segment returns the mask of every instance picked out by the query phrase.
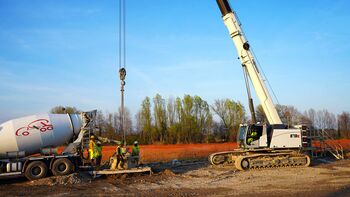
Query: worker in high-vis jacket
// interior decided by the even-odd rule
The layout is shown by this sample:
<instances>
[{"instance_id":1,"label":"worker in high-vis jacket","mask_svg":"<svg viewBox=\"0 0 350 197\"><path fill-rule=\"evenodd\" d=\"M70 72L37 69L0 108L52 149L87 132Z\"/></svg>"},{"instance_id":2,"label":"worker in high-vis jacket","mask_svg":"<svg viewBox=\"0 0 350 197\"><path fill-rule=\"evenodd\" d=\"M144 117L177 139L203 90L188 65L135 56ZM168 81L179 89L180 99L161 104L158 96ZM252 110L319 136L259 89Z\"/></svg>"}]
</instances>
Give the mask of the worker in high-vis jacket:
<instances>
[{"instance_id":1,"label":"worker in high-vis jacket","mask_svg":"<svg viewBox=\"0 0 350 197\"><path fill-rule=\"evenodd\" d=\"M140 155L140 148L138 144L138 141L135 141L133 146L131 155L132 157L132 161L136 164L134 165L139 165Z\"/></svg>"},{"instance_id":2,"label":"worker in high-vis jacket","mask_svg":"<svg viewBox=\"0 0 350 197\"><path fill-rule=\"evenodd\" d=\"M95 136L93 135L90 136L89 147L89 157L92 164L92 165L96 165L96 156L95 149L96 145L95 140Z\"/></svg>"},{"instance_id":3,"label":"worker in high-vis jacket","mask_svg":"<svg viewBox=\"0 0 350 197\"><path fill-rule=\"evenodd\" d=\"M102 147L101 142L97 141L95 144L94 151L96 161L96 165L99 166L101 165L102 153Z\"/></svg>"},{"instance_id":4,"label":"worker in high-vis jacket","mask_svg":"<svg viewBox=\"0 0 350 197\"><path fill-rule=\"evenodd\" d=\"M253 130L249 136L249 138L247 140L247 144L250 145L251 145L251 143L257 139L258 135L256 130Z\"/></svg>"},{"instance_id":5,"label":"worker in high-vis jacket","mask_svg":"<svg viewBox=\"0 0 350 197\"><path fill-rule=\"evenodd\" d=\"M125 162L126 160L126 155L125 157L126 152L124 146L124 142L121 142L117 148L116 153L117 151L117 162L116 167L119 169L124 169Z\"/></svg>"}]
</instances>

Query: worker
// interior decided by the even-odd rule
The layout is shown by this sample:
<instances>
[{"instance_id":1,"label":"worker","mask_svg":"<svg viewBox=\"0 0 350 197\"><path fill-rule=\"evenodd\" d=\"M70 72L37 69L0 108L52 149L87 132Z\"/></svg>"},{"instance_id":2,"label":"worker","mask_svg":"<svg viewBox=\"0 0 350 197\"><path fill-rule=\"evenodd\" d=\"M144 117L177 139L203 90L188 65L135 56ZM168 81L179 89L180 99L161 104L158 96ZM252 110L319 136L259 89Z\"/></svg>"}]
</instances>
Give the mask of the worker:
<instances>
[{"instance_id":1,"label":"worker","mask_svg":"<svg viewBox=\"0 0 350 197\"><path fill-rule=\"evenodd\" d=\"M96 159L95 146L96 148L95 140L95 136L93 135L90 136L89 147L89 157L92 165L96 165Z\"/></svg>"},{"instance_id":2,"label":"worker","mask_svg":"<svg viewBox=\"0 0 350 197\"><path fill-rule=\"evenodd\" d=\"M120 143L119 141L119 146L117 148L117 165L116 165L118 169L124 169L125 161L126 160L125 155L126 153L124 147L124 142L122 142Z\"/></svg>"},{"instance_id":3,"label":"worker","mask_svg":"<svg viewBox=\"0 0 350 197\"><path fill-rule=\"evenodd\" d=\"M138 145L138 141L134 141L134 145L132 149L132 154L131 154L133 162L134 162L137 167L139 164L140 153L140 149Z\"/></svg>"},{"instance_id":4,"label":"worker","mask_svg":"<svg viewBox=\"0 0 350 197\"><path fill-rule=\"evenodd\" d=\"M247 144L250 145L251 145L251 143L257 139L257 131L254 129L253 129L249 136L249 138L247 140Z\"/></svg>"},{"instance_id":5,"label":"worker","mask_svg":"<svg viewBox=\"0 0 350 197\"><path fill-rule=\"evenodd\" d=\"M102 149L101 142L98 141L96 142L95 151L96 165L99 166L101 165L102 153Z\"/></svg>"}]
</instances>

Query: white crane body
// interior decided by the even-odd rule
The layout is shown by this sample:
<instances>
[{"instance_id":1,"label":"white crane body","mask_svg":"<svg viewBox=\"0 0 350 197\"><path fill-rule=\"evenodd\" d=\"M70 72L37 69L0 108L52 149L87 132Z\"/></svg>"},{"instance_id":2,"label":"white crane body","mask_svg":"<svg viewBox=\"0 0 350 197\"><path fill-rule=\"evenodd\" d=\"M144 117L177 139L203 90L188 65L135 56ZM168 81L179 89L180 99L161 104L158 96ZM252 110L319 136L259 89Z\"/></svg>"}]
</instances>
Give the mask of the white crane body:
<instances>
[{"instance_id":1,"label":"white crane body","mask_svg":"<svg viewBox=\"0 0 350 197\"><path fill-rule=\"evenodd\" d=\"M251 108L253 124L241 124L237 138L240 149L233 151L214 153L209 156L209 160L211 164L216 165L224 163L234 163L238 169L243 170L254 168L272 167L275 166L302 165L307 166L311 163L309 156L302 153L304 142L303 130L298 128L288 129L282 122L273 103L272 99L261 75L258 69L249 45L247 40L242 30L236 14L231 9L228 0L216 0L222 14L222 18L232 40L237 50L238 55L245 73L249 78L259 99L269 124L256 124L254 121L254 112ZM250 108L254 107L249 97L250 104ZM248 89L248 95L250 98L250 91ZM248 88L250 84L246 84Z\"/></svg>"},{"instance_id":2,"label":"white crane body","mask_svg":"<svg viewBox=\"0 0 350 197\"><path fill-rule=\"evenodd\" d=\"M265 113L266 117L268 121L271 125L275 125L282 124L282 122L278 114L274 105L271 97L268 91L254 60L254 56L249 49L249 45L244 35L236 16L234 12L230 12L222 17L225 24L234 43L237 50L238 56L241 62L242 66L245 66L247 70L249 78L252 83L255 90L256 94L259 99Z\"/></svg>"}]
</instances>

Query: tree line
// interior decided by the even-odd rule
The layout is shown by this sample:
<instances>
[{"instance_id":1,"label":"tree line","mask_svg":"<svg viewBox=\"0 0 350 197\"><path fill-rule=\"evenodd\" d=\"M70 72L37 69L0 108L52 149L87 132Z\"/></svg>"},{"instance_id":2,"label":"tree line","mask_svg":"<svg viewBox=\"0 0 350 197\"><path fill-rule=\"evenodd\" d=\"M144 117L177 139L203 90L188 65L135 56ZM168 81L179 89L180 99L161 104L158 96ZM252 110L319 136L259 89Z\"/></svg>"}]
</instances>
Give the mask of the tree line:
<instances>
[{"instance_id":1,"label":"tree line","mask_svg":"<svg viewBox=\"0 0 350 197\"><path fill-rule=\"evenodd\" d=\"M143 144L152 144L159 143L164 144L187 143L201 143L218 142L235 141L240 124L251 122L250 118L241 102L230 99L216 99L213 104L209 104L199 96L184 95L182 98L178 97L163 98L160 94L156 94L153 98L147 97L143 100L137 113L133 119L130 111L126 108L124 112L124 130L129 144L136 140ZM325 130L330 131L333 136L337 138L350 138L350 112L344 112L337 115L325 109L321 110L309 109L303 112L303 113L293 106L281 105L276 105L277 111L283 123L288 126L297 125L307 125L314 130ZM96 120L100 130L99 135L115 139L122 139L123 133L121 126L121 109L116 112L106 112L98 111ZM50 113L81 113L74 107L69 107L57 106L52 109ZM259 105L255 108L257 121L261 123L268 123L261 105Z\"/></svg>"}]
</instances>

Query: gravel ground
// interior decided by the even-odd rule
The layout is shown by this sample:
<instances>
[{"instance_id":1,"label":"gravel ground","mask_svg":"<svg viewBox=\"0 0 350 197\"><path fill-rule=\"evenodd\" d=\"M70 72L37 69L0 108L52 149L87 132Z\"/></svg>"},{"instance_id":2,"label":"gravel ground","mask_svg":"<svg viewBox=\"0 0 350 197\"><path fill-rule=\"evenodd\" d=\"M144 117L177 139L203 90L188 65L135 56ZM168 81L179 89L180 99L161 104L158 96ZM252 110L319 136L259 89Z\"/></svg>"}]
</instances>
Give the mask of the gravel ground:
<instances>
[{"instance_id":1,"label":"gravel ground","mask_svg":"<svg viewBox=\"0 0 350 197\"><path fill-rule=\"evenodd\" d=\"M29 195L36 196L141 196L258 196L350 196L350 160L337 161L317 160L312 167L265 169L246 171L237 171L231 166L221 166L215 167L211 166L204 160L186 161L181 161L175 165L168 163L155 163L151 165L155 173L152 175L125 175L102 177L93 180L87 173L76 173L68 176L60 177L51 177L36 181L27 181L21 178L0 181L0 196L25 196Z\"/></svg>"}]
</instances>

